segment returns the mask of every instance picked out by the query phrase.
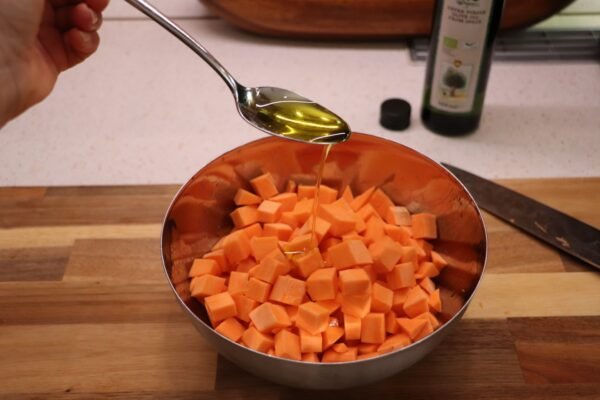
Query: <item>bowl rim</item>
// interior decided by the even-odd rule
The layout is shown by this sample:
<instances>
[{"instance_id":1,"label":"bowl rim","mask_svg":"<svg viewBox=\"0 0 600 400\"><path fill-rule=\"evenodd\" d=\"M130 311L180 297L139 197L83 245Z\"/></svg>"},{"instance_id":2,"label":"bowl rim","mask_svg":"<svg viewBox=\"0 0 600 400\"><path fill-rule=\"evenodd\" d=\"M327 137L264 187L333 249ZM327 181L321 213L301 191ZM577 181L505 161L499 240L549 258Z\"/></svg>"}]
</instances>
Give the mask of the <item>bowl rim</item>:
<instances>
[{"instance_id":1,"label":"bowl rim","mask_svg":"<svg viewBox=\"0 0 600 400\"><path fill-rule=\"evenodd\" d=\"M489 245L487 229L481 210L472 195L463 183L449 170L441 164L420 152L403 144L379 136L352 131L348 143L355 137L369 137L389 145L402 147L406 150L419 156L436 165L451 177L464 190L474 207L482 227L484 244L483 249L483 256L481 273L468 298L458 312L432 333L404 347L371 357L359 360L326 363L289 359L261 352L242 345L222 335L195 314L181 298L177 292L169 274L164 252L165 248L164 244L167 226L168 218L175 203L194 178L216 161L238 151L244 147L251 145L258 145L263 142L282 141L287 140L271 136L261 138L244 143L216 157L204 165L181 186L173 197L166 211L163 219L160 240L160 248L163 271L167 281L180 306L184 308L189 316L201 324L218 337L226 340L245 351L249 351L263 357L276 360L304 365L318 366L322 368L329 368L333 366L346 365L371 362L396 355L415 347L442 334L457 320L461 319L474 297L482 282L487 266Z\"/></svg>"}]
</instances>

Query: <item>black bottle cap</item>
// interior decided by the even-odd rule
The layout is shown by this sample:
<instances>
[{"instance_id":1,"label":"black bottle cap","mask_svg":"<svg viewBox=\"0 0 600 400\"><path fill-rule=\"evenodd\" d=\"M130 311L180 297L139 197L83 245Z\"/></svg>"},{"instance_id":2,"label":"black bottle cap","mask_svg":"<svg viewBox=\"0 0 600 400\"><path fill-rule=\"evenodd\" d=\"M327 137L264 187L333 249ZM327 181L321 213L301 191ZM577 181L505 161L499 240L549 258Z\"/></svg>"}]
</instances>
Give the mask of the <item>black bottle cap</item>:
<instances>
[{"instance_id":1,"label":"black bottle cap","mask_svg":"<svg viewBox=\"0 0 600 400\"><path fill-rule=\"evenodd\" d=\"M385 100L381 105L380 116L380 124L385 128L392 130L404 130L410 125L411 107L409 103L402 99L394 98Z\"/></svg>"}]
</instances>

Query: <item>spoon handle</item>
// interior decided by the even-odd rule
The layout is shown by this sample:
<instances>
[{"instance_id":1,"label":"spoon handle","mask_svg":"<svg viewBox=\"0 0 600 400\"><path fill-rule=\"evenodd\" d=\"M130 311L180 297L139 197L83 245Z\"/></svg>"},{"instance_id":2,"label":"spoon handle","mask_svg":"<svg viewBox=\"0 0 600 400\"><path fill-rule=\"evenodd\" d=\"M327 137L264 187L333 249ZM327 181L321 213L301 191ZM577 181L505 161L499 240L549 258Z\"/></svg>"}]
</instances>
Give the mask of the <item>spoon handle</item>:
<instances>
[{"instance_id":1,"label":"spoon handle","mask_svg":"<svg viewBox=\"0 0 600 400\"><path fill-rule=\"evenodd\" d=\"M125 0L131 5L159 24L185 44L198 55L217 72L226 83L237 98L238 92L242 86L235 79L221 64L218 60L199 43L195 39L157 9L145 0Z\"/></svg>"}]
</instances>

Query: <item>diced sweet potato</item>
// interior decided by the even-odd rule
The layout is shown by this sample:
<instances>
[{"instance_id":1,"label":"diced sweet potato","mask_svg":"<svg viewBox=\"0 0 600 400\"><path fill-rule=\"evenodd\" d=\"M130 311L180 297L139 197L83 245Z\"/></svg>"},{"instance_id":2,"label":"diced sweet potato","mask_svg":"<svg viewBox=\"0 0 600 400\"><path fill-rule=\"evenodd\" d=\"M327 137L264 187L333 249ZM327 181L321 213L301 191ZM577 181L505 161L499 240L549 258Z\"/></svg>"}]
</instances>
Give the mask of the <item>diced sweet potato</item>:
<instances>
[{"instance_id":1,"label":"diced sweet potato","mask_svg":"<svg viewBox=\"0 0 600 400\"><path fill-rule=\"evenodd\" d=\"M329 313L327 309L314 302L308 302L300 305L298 308L298 312L296 320L296 325L297 327L306 331L311 334L317 334L323 332L327 329L329 320Z\"/></svg>"},{"instance_id":2,"label":"diced sweet potato","mask_svg":"<svg viewBox=\"0 0 600 400\"><path fill-rule=\"evenodd\" d=\"M301 353L321 353L323 346L322 333L312 334L302 329L299 329L300 343Z\"/></svg>"},{"instance_id":3,"label":"diced sweet potato","mask_svg":"<svg viewBox=\"0 0 600 400\"><path fill-rule=\"evenodd\" d=\"M251 254L256 260L260 262L266 256L278 248L279 239L275 236L264 236L260 237L254 237L250 239Z\"/></svg>"},{"instance_id":4,"label":"diced sweet potato","mask_svg":"<svg viewBox=\"0 0 600 400\"><path fill-rule=\"evenodd\" d=\"M208 274L218 276L223 272L220 267L216 261L211 259L195 259L189 272L188 276L191 278Z\"/></svg>"},{"instance_id":5,"label":"diced sweet potato","mask_svg":"<svg viewBox=\"0 0 600 400\"><path fill-rule=\"evenodd\" d=\"M236 228L243 228L250 225L255 224L258 220L258 209L253 206L243 206L237 208L232 212L230 214L232 220Z\"/></svg>"},{"instance_id":6,"label":"diced sweet potato","mask_svg":"<svg viewBox=\"0 0 600 400\"><path fill-rule=\"evenodd\" d=\"M281 203L281 212L288 212L293 210L297 202L298 198L297 193L289 193L285 192L287 193L282 193L272 197L272 198L268 199L275 202Z\"/></svg>"},{"instance_id":7,"label":"diced sweet potato","mask_svg":"<svg viewBox=\"0 0 600 400\"><path fill-rule=\"evenodd\" d=\"M408 336L403 333L399 333L389 337L378 347L377 351L380 353L385 353L410 345L412 342Z\"/></svg>"},{"instance_id":8,"label":"diced sweet potato","mask_svg":"<svg viewBox=\"0 0 600 400\"><path fill-rule=\"evenodd\" d=\"M288 275L278 276L272 289L270 296L270 300L290 305L300 305L306 292L306 283L302 280L294 278Z\"/></svg>"},{"instance_id":9,"label":"diced sweet potato","mask_svg":"<svg viewBox=\"0 0 600 400\"><path fill-rule=\"evenodd\" d=\"M297 257L295 257L293 261L296 267L297 272L301 277L305 279L309 277L314 271L323 267L323 260L320 252L318 248L315 248Z\"/></svg>"},{"instance_id":10,"label":"diced sweet potato","mask_svg":"<svg viewBox=\"0 0 600 400\"><path fill-rule=\"evenodd\" d=\"M238 319L247 323L251 321L249 316L250 312L254 309L260 304L255 300L248 297L243 294L236 294L232 296L236 305L237 314L236 316Z\"/></svg>"},{"instance_id":11,"label":"diced sweet potato","mask_svg":"<svg viewBox=\"0 0 600 400\"><path fill-rule=\"evenodd\" d=\"M289 240L291 234L293 230L290 226L284 223L269 223L265 224L262 232L264 236L274 236L281 240Z\"/></svg>"},{"instance_id":12,"label":"diced sweet potato","mask_svg":"<svg viewBox=\"0 0 600 400\"><path fill-rule=\"evenodd\" d=\"M283 329L276 334L274 338L274 343L275 355L284 358L300 361L301 359L300 340L299 336L293 333L286 329Z\"/></svg>"},{"instance_id":13,"label":"diced sweet potato","mask_svg":"<svg viewBox=\"0 0 600 400\"><path fill-rule=\"evenodd\" d=\"M339 283L341 292L343 296L365 295L370 293L371 285L371 280L363 268L354 268L352 269L343 270L339 272Z\"/></svg>"},{"instance_id":14,"label":"diced sweet potato","mask_svg":"<svg viewBox=\"0 0 600 400\"><path fill-rule=\"evenodd\" d=\"M344 325L345 339L346 341L355 340L359 340L361 337L361 325L362 319L349 315L344 314Z\"/></svg>"},{"instance_id":15,"label":"diced sweet potato","mask_svg":"<svg viewBox=\"0 0 600 400\"><path fill-rule=\"evenodd\" d=\"M274 343L273 336L259 332L255 327L251 327L246 330L242 336L242 340L243 344L250 348L261 352L266 353L273 347Z\"/></svg>"},{"instance_id":16,"label":"diced sweet potato","mask_svg":"<svg viewBox=\"0 0 600 400\"><path fill-rule=\"evenodd\" d=\"M237 342L242 336L245 330L244 326L235 318L232 317L225 320L218 325L215 330L224 336L235 342Z\"/></svg>"},{"instance_id":17,"label":"diced sweet potato","mask_svg":"<svg viewBox=\"0 0 600 400\"><path fill-rule=\"evenodd\" d=\"M249 257L251 252L250 245L250 240L244 232L240 231L236 231L228 235L224 241L223 247L225 256L226 256L228 263L234 265L245 259Z\"/></svg>"},{"instance_id":18,"label":"diced sweet potato","mask_svg":"<svg viewBox=\"0 0 600 400\"><path fill-rule=\"evenodd\" d=\"M323 340L323 347L322 345L323 350L326 350L338 341L344 334L344 329L338 326L327 326L325 330L322 334Z\"/></svg>"},{"instance_id":19,"label":"diced sweet potato","mask_svg":"<svg viewBox=\"0 0 600 400\"><path fill-rule=\"evenodd\" d=\"M429 298L426 292L419 287L420 286L415 286L409 290L408 294L403 306L403 309L406 314L407 315L412 318L429 310L428 302Z\"/></svg>"},{"instance_id":20,"label":"diced sweet potato","mask_svg":"<svg viewBox=\"0 0 600 400\"><path fill-rule=\"evenodd\" d=\"M386 280L390 288L394 290L409 287L416 285L416 282L413 264L410 262L405 262L397 265L393 267L392 271L386 274Z\"/></svg>"},{"instance_id":21,"label":"diced sweet potato","mask_svg":"<svg viewBox=\"0 0 600 400\"><path fill-rule=\"evenodd\" d=\"M390 272L399 261L403 253L401 245L388 237L384 237L383 239L373 243L369 246L369 251L372 257L375 272L380 273Z\"/></svg>"},{"instance_id":22,"label":"diced sweet potato","mask_svg":"<svg viewBox=\"0 0 600 400\"><path fill-rule=\"evenodd\" d=\"M190 285L191 296L199 299L219 293L223 292L227 290L225 278L219 277L212 275L208 275L208 274L193 278Z\"/></svg>"},{"instance_id":23,"label":"diced sweet potato","mask_svg":"<svg viewBox=\"0 0 600 400\"><path fill-rule=\"evenodd\" d=\"M412 228L413 238L437 239L437 227L436 216L432 214L428 213L420 213L418 214L413 214L411 218L412 218Z\"/></svg>"},{"instance_id":24,"label":"diced sweet potato","mask_svg":"<svg viewBox=\"0 0 600 400\"><path fill-rule=\"evenodd\" d=\"M394 206L394 204L386 194L379 188L374 191L369 200L369 202L373 207L381 218L385 217L389 208Z\"/></svg>"},{"instance_id":25,"label":"diced sweet potato","mask_svg":"<svg viewBox=\"0 0 600 400\"><path fill-rule=\"evenodd\" d=\"M283 211L282 208L282 203L277 202L268 200L263 200L263 202L258 206L257 211L257 221L264 223L273 223L277 222L280 218Z\"/></svg>"},{"instance_id":26,"label":"diced sweet potato","mask_svg":"<svg viewBox=\"0 0 600 400\"><path fill-rule=\"evenodd\" d=\"M256 193L263 199L268 199L274 196L279 192L275 184L273 177L270 173L266 173L251 180L250 183Z\"/></svg>"},{"instance_id":27,"label":"diced sweet potato","mask_svg":"<svg viewBox=\"0 0 600 400\"><path fill-rule=\"evenodd\" d=\"M351 203L351 206L354 211L358 211L360 209L366 204L368 203L372 195L376 189L376 187L371 187L360 194L353 199Z\"/></svg>"},{"instance_id":28,"label":"diced sweet potato","mask_svg":"<svg viewBox=\"0 0 600 400\"><path fill-rule=\"evenodd\" d=\"M386 335L385 326L385 317L383 313L369 313L364 317L362 321L361 332L361 341L364 343L384 343Z\"/></svg>"},{"instance_id":29,"label":"diced sweet potato","mask_svg":"<svg viewBox=\"0 0 600 400\"><path fill-rule=\"evenodd\" d=\"M387 223L398 226L411 226L411 215L406 207L396 206L390 206L387 211L384 217Z\"/></svg>"},{"instance_id":30,"label":"diced sweet potato","mask_svg":"<svg viewBox=\"0 0 600 400\"><path fill-rule=\"evenodd\" d=\"M333 300L336 298L337 288L337 272L335 268L321 268L313 272L307 279L306 284L307 292L313 301L326 300Z\"/></svg>"},{"instance_id":31,"label":"diced sweet potato","mask_svg":"<svg viewBox=\"0 0 600 400\"><path fill-rule=\"evenodd\" d=\"M209 317L214 327L219 322L228 318L236 316L237 312L236 305L231 295L227 291L209 296L204 299L204 303Z\"/></svg>"},{"instance_id":32,"label":"diced sweet potato","mask_svg":"<svg viewBox=\"0 0 600 400\"><path fill-rule=\"evenodd\" d=\"M265 302L251 311L249 315L252 322L257 329L261 332L271 332L275 330L291 326L291 322L286 310L281 306L269 302Z\"/></svg>"},{"instance_id":33,"label":"diced sweet potato","mask_svg":"<svg viewBox=\"0 0 600 400\"><path fill-rule=\"evenodd\" d=\"M268 299L271 288L272 285L268 283L253 277L249 279L247 288L246 292L246 296L258 302L263 303Z\"/></svg>"},{"instance_id":34,"label":"diced sweet potato","mask_svg":"<svg viewBox=\"0 0 600 400\"><path fill-rule=\"evenodd\" d=\"M240 188L236 193L235 198L234 196L234 201L237 206L258 205L262 200L260 197L246 190Z\"/></svg>"},{"instance_id":35,"label":"diced sweet potato","mask_svg":"<svg viewBox=\"0 0 600 400\"><path fill-rule=\"evenodd\" d=\"M227 289L231 295L239 294L245 294L248 286L249 274L244 272L232 271L230 274Z\"/></svg>"},{"instance_id":36,"label":"diced sweet potato","mask_svg":"<svg viewBox=\"0 0 600 400\"><path fill-rule=\"evenodd\" d=\"M371 310L372 312L381 313L386 313L390 311L392 306L394 294L392 290L384 286L379 283L374 283L372 293Z\"/></svg>"},{"instance_id":37,"label":"diced sweet potato","mask_svg":"<svg viewBox=\"0 0 600 400\"><path fill-rule=\"evenodd\" d=\"M367 248L363 242L359 240L348 240L350 241L343 242L333 246L328 249L328 254L330 255L333 266L339 270L341 270L361 265L372 264L373 260Z\"/></svg>"}]
</instances>

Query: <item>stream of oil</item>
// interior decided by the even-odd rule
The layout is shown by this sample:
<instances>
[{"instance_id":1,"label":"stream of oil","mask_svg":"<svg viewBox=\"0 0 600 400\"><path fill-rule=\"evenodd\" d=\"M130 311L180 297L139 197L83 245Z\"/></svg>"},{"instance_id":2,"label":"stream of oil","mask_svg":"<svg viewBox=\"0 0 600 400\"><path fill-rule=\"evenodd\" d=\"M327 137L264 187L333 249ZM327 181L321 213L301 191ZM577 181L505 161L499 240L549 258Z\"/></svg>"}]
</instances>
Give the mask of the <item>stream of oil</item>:
<instances>
[{"instance_id":1,"label":"stream of oil","mask_svg":"<svg viewBox=\"0 0 600 400\"><path fill-rule=\"evenodd\" d=\"M311 213L308 220L311 221L311 239L310 241L311 247L300 251L286 251L285 254L289 257L296 257L318 247L318 238L316 232L316 221L320 199L320 192L325 164L329 154L334 144L329 144L324 146L319 164L317 170L317 177L315 187L315 193Z\"/></svg>"}]
</instances>

